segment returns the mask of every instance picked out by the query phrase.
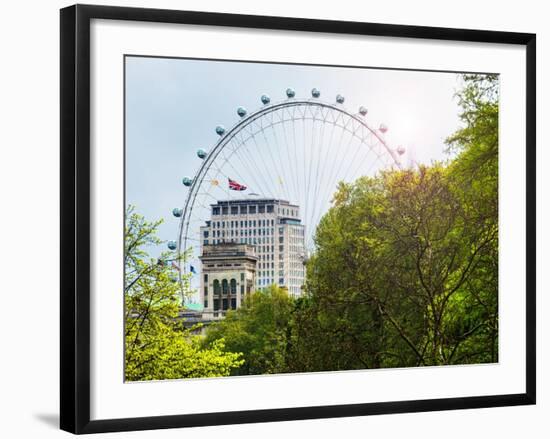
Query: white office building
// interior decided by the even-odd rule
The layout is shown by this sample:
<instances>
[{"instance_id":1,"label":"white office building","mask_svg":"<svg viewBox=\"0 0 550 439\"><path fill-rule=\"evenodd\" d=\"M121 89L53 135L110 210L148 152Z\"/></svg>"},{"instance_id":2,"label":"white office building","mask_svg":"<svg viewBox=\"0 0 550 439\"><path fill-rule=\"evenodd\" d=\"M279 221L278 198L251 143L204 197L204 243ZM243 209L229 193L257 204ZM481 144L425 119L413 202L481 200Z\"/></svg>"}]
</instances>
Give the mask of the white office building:
<instances>
[{"instance_id":1,"label":"white office building","mask_svg":"<svg viewBox=\"0 0 550 439\"><path fill-rule=\"evenodd\" d=\"M306 256L305 239L305 228L300 219L300 211L299 206L291 204L287 201L275 199L243 199L240 200L219 201L211 206L211 217L201 229L202 245L207 246L227 243L245 244L254 246L257 259L255 280L256 284L255 289L261 289L273 284L287 288L290 295L297 296L301 294L305 276L304 260Z\"/></svg>"}]
</instances>

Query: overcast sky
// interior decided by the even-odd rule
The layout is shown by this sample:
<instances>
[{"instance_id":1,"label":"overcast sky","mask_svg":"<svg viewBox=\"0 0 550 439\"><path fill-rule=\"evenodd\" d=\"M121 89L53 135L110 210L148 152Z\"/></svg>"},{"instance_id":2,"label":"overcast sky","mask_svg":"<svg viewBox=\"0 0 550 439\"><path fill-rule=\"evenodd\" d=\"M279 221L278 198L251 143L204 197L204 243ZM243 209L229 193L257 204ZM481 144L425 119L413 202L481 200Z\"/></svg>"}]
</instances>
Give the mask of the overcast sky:
<instances>
[{"instance_id":1,"label":"overcast sky","mask_svg":"<svg viewBox=\"0 0 550 439\"><path fill-rule=\"evenodd\" d=\"M236 108L241 105L251 111L261 107L260 97L263 93L270 95L273 101L284 99L287 87L295 88L297 97L309 98L313 86L321 90L321 99L333 103L337 94L345 95L345 107L355 114L360 105L368 107L368 122L377 127L382 122L390 128L385 137L392 146L403 145L408 149L403 161L407 162L412 154L419 164L446 159L444 140L459 127L458 108L454 94L460 87L460 78L454 73L402 71L359 68L322 67L235 62L129 57L126 61L126 203L136 205L137 211L150 220L165 218L158 235L164 240L177 239L178 221L171 214L172 207L183 206L187 190L181 183L181 178L186 175L194 176L201 163L196 154L197 148L210 149L219 138L214 131L216 125L221 124L229 127L237 121Z\"/></svg>"}]
</instances>

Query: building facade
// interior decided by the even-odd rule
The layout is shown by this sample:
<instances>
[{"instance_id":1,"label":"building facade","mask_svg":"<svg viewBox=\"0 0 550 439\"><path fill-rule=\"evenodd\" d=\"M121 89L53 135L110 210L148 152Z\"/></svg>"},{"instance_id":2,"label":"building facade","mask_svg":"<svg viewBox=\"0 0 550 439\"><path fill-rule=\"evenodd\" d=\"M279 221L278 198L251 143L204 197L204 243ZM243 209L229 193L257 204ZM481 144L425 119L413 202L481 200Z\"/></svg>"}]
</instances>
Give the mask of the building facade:
<instances>
[{"instance_id":1,"label":"building facade","mask_svg":"<svg viewBox=\"0 0 550 439\"><path fill-rule=\"evenodd\" d=\"M202 264L201 277L201 298L204 308L202 314L202 319L207 321L223 318L227 310L239 308L246 296L254 292L254 288L256 281L256 268L258 260L253 246L233 243L221 243L213 245L203 245L200 259Z\"/></svg>"},{"instance_id":2,"label":"building facade","mask_svg":"<svg viewBox=\"0 0 550 439\"><path fill-rule=\"evenodd\" d=\"M241 200L220 201L211 206L211 217L201 229L202 244L203 248L224 244L245 244L254 247L257 259L255 289L261 289L273 284L287 288L290 295L297 296L301 294L305 276L304 261L306 257L305 236L305 226L301 223L299 206L291 204L287 201L275 199L245 199Z\"/></svg>"}]
</instances>

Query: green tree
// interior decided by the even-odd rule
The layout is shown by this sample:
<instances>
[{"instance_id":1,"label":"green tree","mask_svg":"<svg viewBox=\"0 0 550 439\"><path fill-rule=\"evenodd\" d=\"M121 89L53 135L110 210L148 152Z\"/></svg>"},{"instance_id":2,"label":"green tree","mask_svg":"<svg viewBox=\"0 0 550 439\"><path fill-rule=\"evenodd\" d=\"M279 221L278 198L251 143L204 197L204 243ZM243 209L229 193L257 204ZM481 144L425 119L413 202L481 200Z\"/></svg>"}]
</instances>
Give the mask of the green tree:
<instances>
[{"instance_id":1,"label":"green tree","mask_svg":"<svg viewBox=\"0 0 550 439\"><path fill-rule=\"evenodd\" d=\"M457 362L478 355L474 346L479 338L490 338L491 353L485 358L489 361L497 361L498 345L498 272L498 187L498 146L499 100L499 80L497 75L471 75L463 75L464 87L457 95L462 108L461 119L464 126L447 139L448 150L458 155L449 166L450 176L455 186L462 205L466 206L475 222L483 224L485 228L495 230L494 237L480 253L480 258L475 268L476 275L467 280L462 292L469 300L462 303L472 309L471 315L478 313L480 322L471 329L477 332L460 344L455 351Z\"/></svg>"},{"instance_id":2,"label":"green tree","mask_svg":"<svg viewBox=\"0 0 550 439\"><path fill-rule=\"evenodd\" d=\"M435 164L408 170L387 172L375 178L362 178L350 185L342 184L335 195L333 208L325 215L316 231L316 251L308 266L307 289L309 296L294 317L291 358L298 369L323 370L488 362L497 360L498 317L497 312L498 284L498 102L496 77L466 75L464 88L459 96L464 126L448 139L449 149L457 156L446 165Z\"/></svg>"},{"instance_id":3,"label":"green tree","mask_svg":"<svg viewBox=\"0 0 550 439\"><path fill-rule=\"evenodd\" d=\"M226 352L223 339L218 340L207 349L201 346L200 337L185 328L179 315L181 298L178 284L173 281L175 274L171 264L163 262L173 257L171 253L163 253L159 259L150 258L146 250L147 246L157 245L162 242L156 235L156 231L161 221L149 222L135 212L132 206L126 211L125 244L125 374L127 380L152 380L200 377L227 376L235 368L242 364L241 355L237 353Z\"/></svg>"},{"instance_id":4,"label":"green tree","mask_svg":"<svg viewBox=\"0 0 550 439\"><path fill-rule=\"evenodd\" d=\"M211 347L221 340L225 340L225 346L228 351L243 354L244 362L234 374L243 375L286 372L285 354L290 320L293 307L293 300L289 297L287 290L274 285L248 296L240 308L236 310L228 312L226 318L209 326L206 334L205 345Z\"/></svg>"}]
</instances>

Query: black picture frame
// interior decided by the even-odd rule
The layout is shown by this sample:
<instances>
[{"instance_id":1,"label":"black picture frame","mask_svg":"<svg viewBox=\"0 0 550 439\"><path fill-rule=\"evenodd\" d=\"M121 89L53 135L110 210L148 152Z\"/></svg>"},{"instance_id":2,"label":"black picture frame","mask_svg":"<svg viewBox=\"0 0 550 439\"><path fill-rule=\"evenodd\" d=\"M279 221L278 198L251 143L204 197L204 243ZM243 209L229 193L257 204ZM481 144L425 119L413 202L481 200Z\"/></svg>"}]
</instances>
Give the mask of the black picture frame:
<instances>
[{"instance_id":1,"label":"black picture frame","mask_svg":"<svg viewBox=\"0 0 550 439\"><path fill-rule=\"evenodd\" d=\"M535 170L536 148L536 38L535 34L337 21L307 19L103 6L75 5L61 10L60 31L60 58L61 204L61 270L60 305L61 309L60 354L60 427L75 434L277 421L460 409L536 404L536 324L535 315L536 215ZM188 414L120 419L90 420L90 413L90 122L90 23L91 19L122 20L300 31L473 42L512 44L526 46L526 161L527 165L526 198L526 358L525 393L485 396L291 408L215 413Z\"/></svg>"}]
</instances>

